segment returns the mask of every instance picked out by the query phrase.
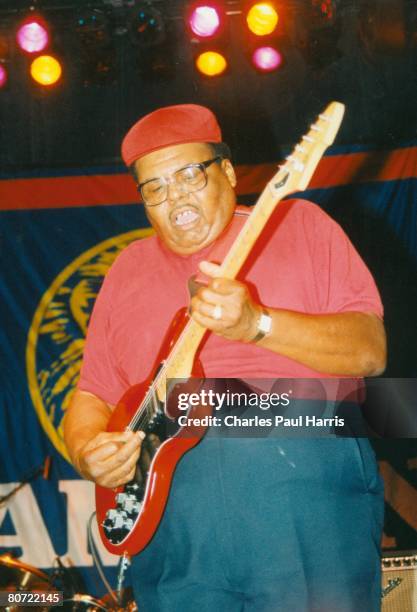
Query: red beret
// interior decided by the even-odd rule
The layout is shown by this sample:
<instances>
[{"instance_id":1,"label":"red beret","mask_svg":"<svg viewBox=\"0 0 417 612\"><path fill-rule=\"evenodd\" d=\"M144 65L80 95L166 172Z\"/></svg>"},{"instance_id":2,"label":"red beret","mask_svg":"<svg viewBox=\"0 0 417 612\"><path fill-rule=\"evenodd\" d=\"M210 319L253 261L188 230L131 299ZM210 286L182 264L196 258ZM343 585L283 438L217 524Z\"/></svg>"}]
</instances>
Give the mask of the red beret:
<instances>
[{"instance_id":1,"label":"red beret","mask_svg":"<svg viewBox=\"0 0 417 612\"><path fill-rule=\"evenodd\" d=\"M177 144L200 142L218 143L222 141L221 131L215 116L208 108L199 105L189 104L184 104L160 108L145 116L132 126L122 142L122 157L127 167L141 157L154 151Z\"/></svg>"}]
</instances>

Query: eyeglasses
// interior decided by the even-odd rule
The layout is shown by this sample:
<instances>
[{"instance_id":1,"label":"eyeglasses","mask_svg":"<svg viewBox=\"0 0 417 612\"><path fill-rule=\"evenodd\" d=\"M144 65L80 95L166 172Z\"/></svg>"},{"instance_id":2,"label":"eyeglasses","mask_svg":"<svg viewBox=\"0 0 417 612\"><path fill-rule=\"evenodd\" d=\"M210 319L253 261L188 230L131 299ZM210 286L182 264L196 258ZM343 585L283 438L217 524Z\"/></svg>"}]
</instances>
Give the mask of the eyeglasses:
<instances>
[{"instance_id":1,"label":"eyeglasses","mask_svg":"<svg viewBox=\"0 0 417 612\"><path fill-rule=\"evenodd\" d=\"M221 155L203 162L190 164L176 171L168 178L162 177L149 180L139 184L137 188L140 193L144 203L148 207L157 206L163 203L168 198L168 185L173 183L185 193L192 193L204 189L208 181L207 173L206 169L212 164L222 159Z\"/></svg>"}]
</instances>

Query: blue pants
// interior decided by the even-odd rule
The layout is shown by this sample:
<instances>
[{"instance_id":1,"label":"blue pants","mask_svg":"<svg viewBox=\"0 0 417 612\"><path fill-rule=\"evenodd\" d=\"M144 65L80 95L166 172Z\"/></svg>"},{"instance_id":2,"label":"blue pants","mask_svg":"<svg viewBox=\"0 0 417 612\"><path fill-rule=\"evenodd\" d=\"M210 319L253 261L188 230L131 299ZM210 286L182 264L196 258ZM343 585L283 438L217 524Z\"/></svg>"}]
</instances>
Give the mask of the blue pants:
<instances>
[{"instance_id":1,"label":"blue pants","mask_svg":"<svg viewBox=\"0 0 417 612\"><path fill-rule=\"evenodd\" d=\"M132 583L140 612L376 612L380 609L380 541L383 517L383 489L372 450L367 439L230 439L208 437L183 457L177 468L167 507L158 531L147 548L132 560Z\"/></svg>"}]
</instances>

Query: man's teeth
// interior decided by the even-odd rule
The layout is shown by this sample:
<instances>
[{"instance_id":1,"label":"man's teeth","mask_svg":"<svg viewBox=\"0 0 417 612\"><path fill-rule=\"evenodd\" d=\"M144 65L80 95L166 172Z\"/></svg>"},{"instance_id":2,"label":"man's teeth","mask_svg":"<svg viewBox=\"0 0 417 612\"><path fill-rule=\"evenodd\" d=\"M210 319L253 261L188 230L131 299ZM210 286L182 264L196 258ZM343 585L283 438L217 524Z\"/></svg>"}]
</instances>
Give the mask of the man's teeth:
<instances>
[{"instance_id":1,"label":"man's teeth","mask_svg":"<svg viewBox=\"0 0 417 612\"><path fill-rule=\"evenodd\" d=\"M191 210L187 210L178 214L175 219L175 223L180 226L185 225L194 221L198 218L198 215L195 211Z\"/></svg>"}]
</instances>

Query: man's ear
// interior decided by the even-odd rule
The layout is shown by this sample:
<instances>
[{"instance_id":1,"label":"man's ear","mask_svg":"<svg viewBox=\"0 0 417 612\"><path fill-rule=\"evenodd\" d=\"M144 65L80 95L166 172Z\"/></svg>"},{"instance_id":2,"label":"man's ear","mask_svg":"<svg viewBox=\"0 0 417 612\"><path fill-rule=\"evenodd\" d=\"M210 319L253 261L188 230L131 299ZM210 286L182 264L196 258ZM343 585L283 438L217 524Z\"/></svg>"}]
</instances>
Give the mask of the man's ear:
<instances>
[{"instance_id":1,"label":"man's ear","mask_svg":"<svg viewBox=\"0 0 417 612\"><path fill-rule=\"evenodd\" d=\"M233 188L236 186L237 182L236 176L233 165L229 159L223 159L221 162L221 167L228 180L230 184Z\"/></svg>"}]
</instances>

